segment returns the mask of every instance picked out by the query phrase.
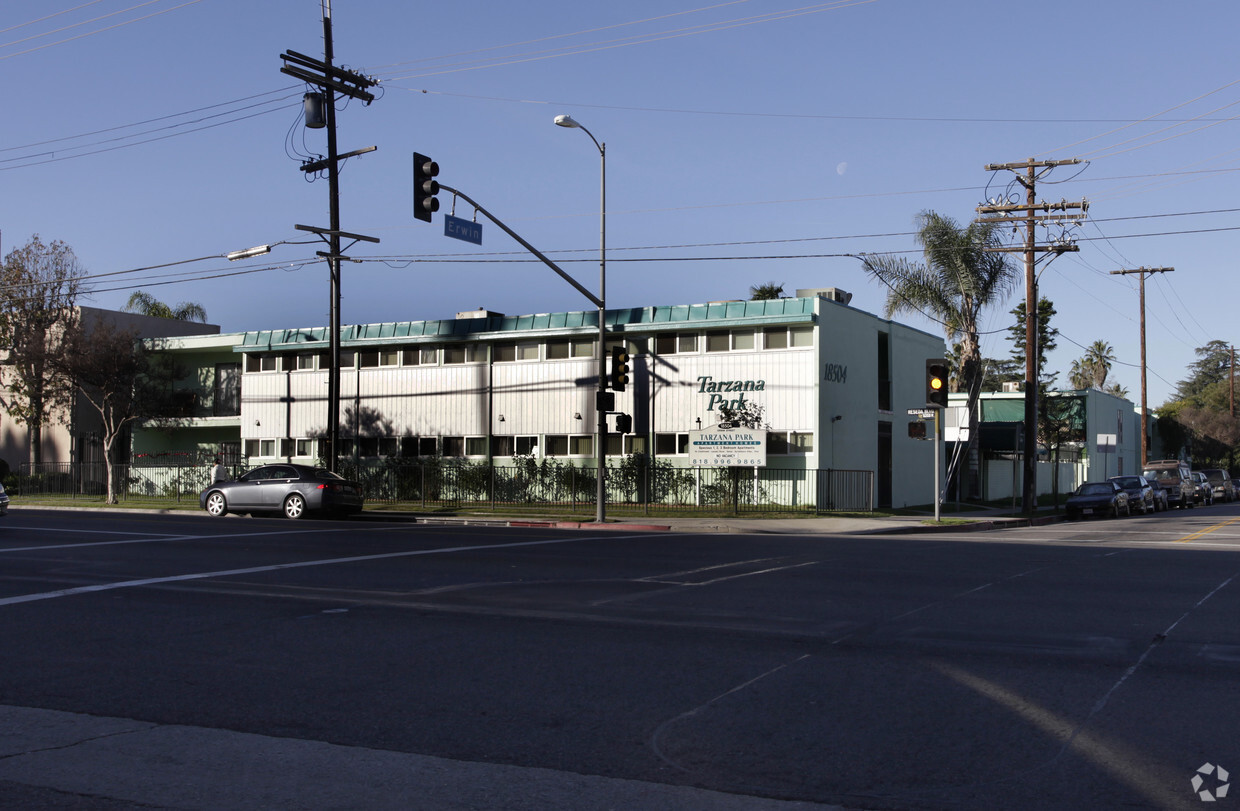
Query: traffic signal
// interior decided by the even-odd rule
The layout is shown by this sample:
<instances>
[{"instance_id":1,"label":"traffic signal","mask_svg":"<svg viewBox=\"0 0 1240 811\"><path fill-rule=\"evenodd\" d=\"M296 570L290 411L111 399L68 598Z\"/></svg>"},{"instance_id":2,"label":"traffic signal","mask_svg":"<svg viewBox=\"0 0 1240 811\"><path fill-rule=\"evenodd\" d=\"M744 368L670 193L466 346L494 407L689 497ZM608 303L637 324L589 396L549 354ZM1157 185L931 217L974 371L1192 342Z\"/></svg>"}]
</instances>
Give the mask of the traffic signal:
<instances>
[{"instance_id":1,"label":"traffic signal","mask_svg":"<svg viewBox=\"0 0 1240 811\"><path fill-rule=\"evenodd\" d=\"M621 434L627 434L632 433L632 416L624 413L619 413L616 417L616 433Z\"/></svg>"},{"instance_id":2,"label":"traffic signal","mask_svg":"<svg viewBox=\"0 0 1240 811\"><path fill-rule=\"evenodd\" d=\"M439 168L436 162L425 156L415 152L413 156L414 170L414 216L418 219L428 222L432 222L432 214L439 209L439 202L435 195L440 191L439 183L433 179L439 172Z\"/></svg>"},{"instance_id":3,"label":"traffic signal","mask_svg":"<svg viewBox=\"0 0 1240 811\"><path fill-rule=\"evenodd\" d=\"M931 407L946 407L948 396L948 361L944 359L926 359L926 404Z\"/></svg>"},{"instance_id":4,"label":"traffic signal","mask_svg":"<svg viewBox=\"0 0 1240 811\"><path fill-rule=\"evenodd\" d=\"M909 438L922 440L926 439L927 432L925 422L918 420L908 423L908 434Z\"/></svg>"},{"instance_id":5,"label":"traffic signal","mask_svg":"<svg viewBox=\"0 0 1240 811\"><path fill-rule=\"evenodd\" d=\"M626 347L621 345L611 347L611 354L612 358L610 378L610 388L616 391L625 391L626 386L629 379L629 363L630 357Z\"/></svg>"}]
</instances>

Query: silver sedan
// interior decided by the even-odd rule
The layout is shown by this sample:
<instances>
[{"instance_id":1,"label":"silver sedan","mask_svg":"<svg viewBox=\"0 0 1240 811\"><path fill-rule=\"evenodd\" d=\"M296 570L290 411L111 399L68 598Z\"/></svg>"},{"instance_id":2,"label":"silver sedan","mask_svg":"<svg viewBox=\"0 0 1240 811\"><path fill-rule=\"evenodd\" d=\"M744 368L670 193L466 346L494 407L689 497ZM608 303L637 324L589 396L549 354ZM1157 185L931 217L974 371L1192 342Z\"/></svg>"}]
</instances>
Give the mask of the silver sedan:
<instances>
[{"instance_id":1,"label":"silver sedan","mask_svg":"<svg viewBox=\"0 0 1240 811\"><path fill-rule=\"evenodd\" d=\"M324 468L295 464L278 463L259 467L249 471L235 480L215 482L200 494L200 506L213 516L222 516L230 512L252 513L261 512L280 512L290 519L299 519L312 512L347 514L360 512L365 504L362 488L358 482L347 480Z\"/></svg>"}]
</instances>

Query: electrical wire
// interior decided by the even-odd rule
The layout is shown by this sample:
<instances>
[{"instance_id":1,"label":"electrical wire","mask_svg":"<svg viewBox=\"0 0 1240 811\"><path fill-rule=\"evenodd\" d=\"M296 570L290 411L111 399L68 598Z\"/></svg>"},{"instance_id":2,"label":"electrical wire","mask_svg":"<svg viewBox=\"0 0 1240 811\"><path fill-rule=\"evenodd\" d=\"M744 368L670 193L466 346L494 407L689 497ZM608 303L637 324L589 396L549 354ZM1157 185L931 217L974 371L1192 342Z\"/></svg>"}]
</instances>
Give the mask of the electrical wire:
<instances>
[{"instance_id":1,"label":"electrical wire","mask_svg":"<svg viewBox=\"0 0 1240 811\"><path fill-rule=\"evenodd\" d=\"M9 54L0 55L0 61L38 51L47 48L81 39L178 10L182 8L196 4L204 0L189 0L177 6L152 13L144 16L118 23L75 36ZM92 22L149 5L163 0L150 0L148 2L89 21ZM0 44L0 47L6 47L44 36L45 34L9 43ZM80 23L69 27L75 27L85 23Z\"/></svg>"}]
</instances>

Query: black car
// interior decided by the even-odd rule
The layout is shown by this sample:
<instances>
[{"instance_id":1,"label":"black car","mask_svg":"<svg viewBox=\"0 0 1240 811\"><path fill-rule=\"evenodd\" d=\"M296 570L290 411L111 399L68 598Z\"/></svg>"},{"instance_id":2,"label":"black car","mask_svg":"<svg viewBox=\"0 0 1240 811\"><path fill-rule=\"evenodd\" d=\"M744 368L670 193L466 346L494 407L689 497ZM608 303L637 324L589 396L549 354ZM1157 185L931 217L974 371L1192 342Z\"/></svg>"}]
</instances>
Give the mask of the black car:
<instances>
[{"instance_id":1,"label":"black car","mask_svg":"<svg viewBox=\"0 0 1240 811\"><path fill-rule=\"evenodd\" d=\"M1143 515L1156 511L1161 500L1155 491L1162 489L1152 484L1143 476L1133 475L1110 477L1109 481L1114 482L1124 489L1127 495L1130 509L1135 507Z\"/></svg>"},{"instance_id":2,"label":"black car","mask_svg":"<svg viewBox=\"0 0 1240 811\"><path fill-rule=\"evenodd\" d=\"M279 463L254 468L233 481L215 482L200 494L200 505L212 516L222 516L230 512L282 512L287 518L298 519L310 512L348 514L360 512L365 504L362 488L358 482L348 480L324 468L295 464Z\"/></svg>"},{"instance_id":3,"label":"black car","mask_svg":"<svg viewBox=\"0 0 1240 811\"><path fill-rule=\"evenodd\" d=\"M1070 495L1065 504L1067 519L1074 520L1093 515L1114 517L1131 514L1128 497L1123 487L1111 480L1099 482L1087 482L1082 484Z\"/></svg>"}]
</instances>

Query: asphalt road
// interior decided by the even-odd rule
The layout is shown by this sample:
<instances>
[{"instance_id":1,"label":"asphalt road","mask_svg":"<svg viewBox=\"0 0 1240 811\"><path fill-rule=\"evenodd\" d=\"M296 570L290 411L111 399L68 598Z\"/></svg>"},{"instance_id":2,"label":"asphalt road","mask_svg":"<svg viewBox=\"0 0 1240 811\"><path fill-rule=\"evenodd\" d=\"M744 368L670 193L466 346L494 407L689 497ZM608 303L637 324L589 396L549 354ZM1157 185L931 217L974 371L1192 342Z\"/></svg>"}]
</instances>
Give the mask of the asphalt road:
<instances>
[{"instance_id":1,"label":"asphalt road","mask_svg":"<svg viewBox=\"0 0 1240 811\"><path fill-rule=\"evenodd\" d=\"M904 536L717 535L463 528L360 522L13 511L0 528L0 808L799 808L826 803L866 809L1199 808L1203 790L1225 803L1231 768L1240 769L1240 581L1240 504L1198 510L983 533Z\"/></svg>"}]
</instances>

